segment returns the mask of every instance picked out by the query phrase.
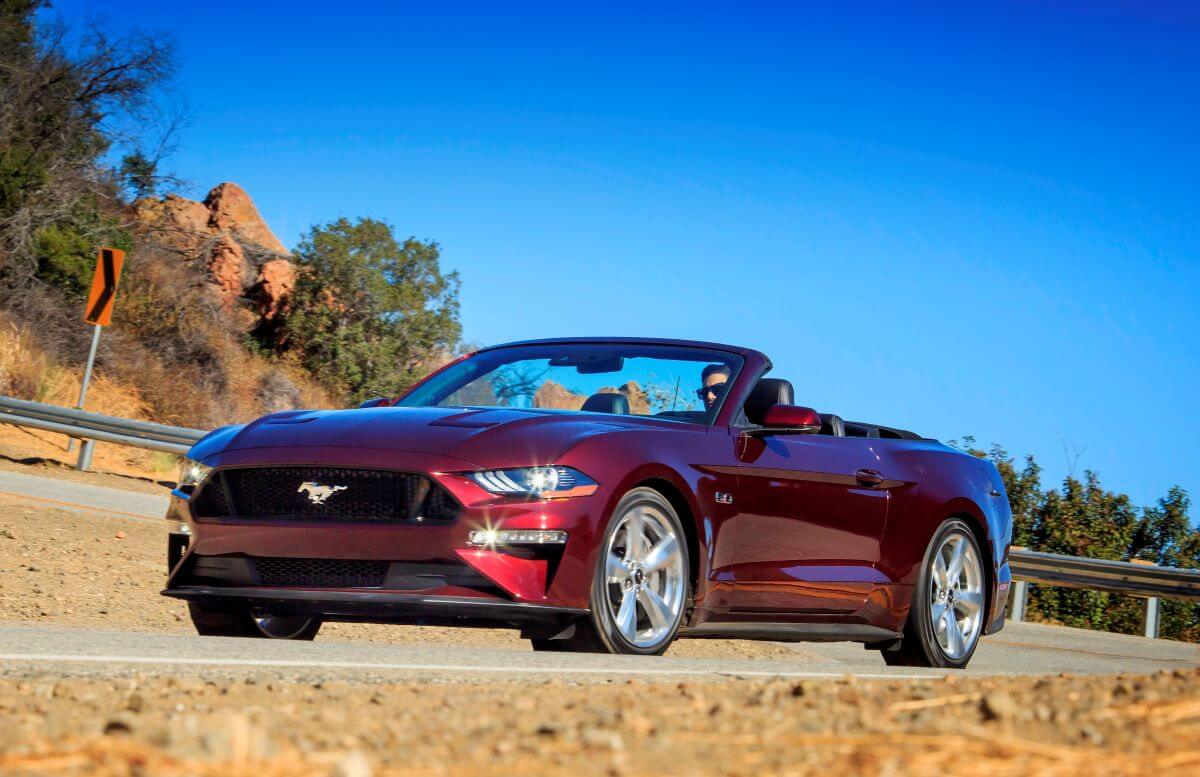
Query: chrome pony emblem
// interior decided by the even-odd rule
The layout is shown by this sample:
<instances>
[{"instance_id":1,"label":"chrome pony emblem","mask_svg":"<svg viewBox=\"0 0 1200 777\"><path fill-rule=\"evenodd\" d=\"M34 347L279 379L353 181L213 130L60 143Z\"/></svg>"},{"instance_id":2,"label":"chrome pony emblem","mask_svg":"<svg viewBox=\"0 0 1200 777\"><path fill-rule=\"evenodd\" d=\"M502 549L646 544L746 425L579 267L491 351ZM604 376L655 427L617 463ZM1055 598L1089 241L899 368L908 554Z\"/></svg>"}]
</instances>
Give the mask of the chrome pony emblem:
<instances>
[{"instance_id":1,"label":"chrome pony emblem","mask_svg":"<svg viewBox=\"0 0 1200 777\"><path fill-rule=\"evenodd\" d=\"M309 501L314 504L324 504L335 492L346 490L348 486L327 485L323 485L316 482L307 481L302 483L297 490L298 493L307 492Z\"/></svg>"}]
</instances>

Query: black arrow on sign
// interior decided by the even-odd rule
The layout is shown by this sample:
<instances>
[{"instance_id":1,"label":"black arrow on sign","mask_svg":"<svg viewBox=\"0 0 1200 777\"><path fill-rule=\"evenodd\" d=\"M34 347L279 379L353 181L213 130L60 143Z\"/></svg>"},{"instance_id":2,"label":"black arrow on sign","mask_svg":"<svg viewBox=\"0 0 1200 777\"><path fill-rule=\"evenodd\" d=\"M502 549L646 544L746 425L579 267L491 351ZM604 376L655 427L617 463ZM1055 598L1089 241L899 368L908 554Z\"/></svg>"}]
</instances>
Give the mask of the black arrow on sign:
<instances>
[{"instance_id":1,"label":"black arrow on sign","mask_svg":"<svg viewBox=\"0 0 1200 777\"><path fill-rule=\"evenodd\" d=\"M97 320L115 294L116 288L115 265L112 250L103 249L101 255L101 260L104 276L105 285L88 315L88 319L92 321Z\"/></svg>"}]
</instances>

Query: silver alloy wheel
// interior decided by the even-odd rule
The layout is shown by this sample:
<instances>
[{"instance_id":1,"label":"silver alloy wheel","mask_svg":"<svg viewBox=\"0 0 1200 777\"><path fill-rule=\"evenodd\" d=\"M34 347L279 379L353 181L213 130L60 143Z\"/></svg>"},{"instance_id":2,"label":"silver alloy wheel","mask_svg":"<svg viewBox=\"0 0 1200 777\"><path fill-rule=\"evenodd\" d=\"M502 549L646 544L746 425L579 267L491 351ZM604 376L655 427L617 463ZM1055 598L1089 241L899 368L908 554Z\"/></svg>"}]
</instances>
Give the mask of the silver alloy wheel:
<instances>
[{"instance_id":1,"label":"silver alloy wheel","mask_svg":"<svg viewBox=\"0 0 1200 777\"><path fill-rule=\"evenodd\" d=\"M264 612L256 611L251 614L254 624L265 636L276 639L294 639L308 628L314 618L308 616L298 615L285 616L281 615L274 615Z\"/></svg>"},{"instance_id":2,"label":"silver alloy wheel","mask_svg":"<svg viewBox=\"0 0 1200 777\"><path fill-rule=\"evenodd\" d=\"M950 659L957 660L970 653L982 630L984 595L984 577L979 554L974 544L963 533L955 531L947 535L933 557L930 579L930 622L941 650Z\"/></svg>"},{"instance_id":3,"label":"silver alloy wheel","mask_svg":"<svg viewBox=\"0 0 1200 777\"><path fill-rule=\"evenodd\" d=\"M670 636L678 621L684 605L686 572L680 537L676 533L672 521L654 504L638 501L619 517L617 528L611 532L605 551L605 598L611 619L626 641L637 648L655 648Z\"/></svg>"}]
</instances>

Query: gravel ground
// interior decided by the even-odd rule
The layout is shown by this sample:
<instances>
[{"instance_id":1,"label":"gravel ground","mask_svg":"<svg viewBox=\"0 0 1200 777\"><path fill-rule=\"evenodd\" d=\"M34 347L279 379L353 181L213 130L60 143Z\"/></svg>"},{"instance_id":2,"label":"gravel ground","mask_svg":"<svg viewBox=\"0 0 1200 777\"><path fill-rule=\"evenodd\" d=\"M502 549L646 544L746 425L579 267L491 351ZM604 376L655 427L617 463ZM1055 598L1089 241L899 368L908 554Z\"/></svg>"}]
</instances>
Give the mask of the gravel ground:
<instances>
[{"instance_id":1,"label":"gravel ground","mask_svg":"<svg viewBox=\"0 0 1200 777\"><path fill-rule=\"evenodd\" d=\"M957 678L921 682L826 680L580 686L569 684L315 684L136 677L119 680L57 680L41 677L0 680L0 773L256 775L330 774L351 777L372 774L418 775L533 774L609 775L870 773L899 775L941 773L1040 775L1188 773L1200 767L1200 670L1181 670L1140 677Z\"/></svg>"}]
</instances>

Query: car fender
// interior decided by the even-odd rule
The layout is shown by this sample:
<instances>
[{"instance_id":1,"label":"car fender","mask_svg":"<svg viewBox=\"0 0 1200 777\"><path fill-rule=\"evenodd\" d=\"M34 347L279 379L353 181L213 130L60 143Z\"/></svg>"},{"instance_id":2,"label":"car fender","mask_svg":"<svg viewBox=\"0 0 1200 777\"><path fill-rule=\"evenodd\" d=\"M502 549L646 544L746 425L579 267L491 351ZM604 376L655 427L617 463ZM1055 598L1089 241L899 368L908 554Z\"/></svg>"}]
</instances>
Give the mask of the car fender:
<instances>
[{"instance_id":1,"label":"car fender","mask_svg":"<svg viewBox=\"0 0 1200 777\"><path fill-rule=\"evenodd\" d=\"M640 484L652 481L668 483L680 498L688 513L679 516L695 547L694 569L702 582L708 567L704 520L709 513L698 497L701 480L707 476L687 463L680 451L687 449L674 437L675 431L641 431L626 431L591 436L582 440L559 459L560 463L580 469L600 483L605 495L604 509L598 515L594 535L597 539L591 550L590 563L594 564L601 550L599 542L618 503L626 493ZM690 430L686 433L702 435L713 434L712 430Z\"/></svg>"}]
</instances>

